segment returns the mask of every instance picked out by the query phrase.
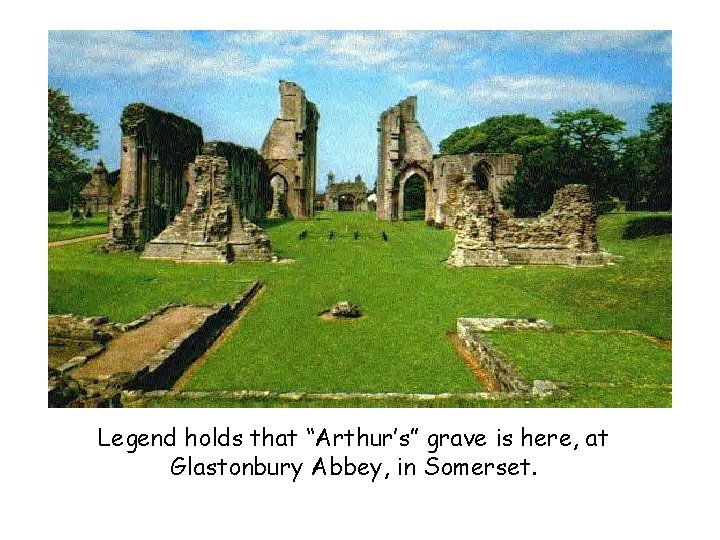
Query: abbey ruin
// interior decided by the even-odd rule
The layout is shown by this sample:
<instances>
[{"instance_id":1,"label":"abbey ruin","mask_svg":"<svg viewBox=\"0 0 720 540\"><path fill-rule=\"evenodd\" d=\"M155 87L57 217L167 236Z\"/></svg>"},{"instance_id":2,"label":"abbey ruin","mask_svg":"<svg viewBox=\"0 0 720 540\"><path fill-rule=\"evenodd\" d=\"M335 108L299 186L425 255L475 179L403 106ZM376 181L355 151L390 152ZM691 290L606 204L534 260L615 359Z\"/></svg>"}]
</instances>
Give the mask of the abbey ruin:
<instances>
[{"instance_id":1,"label":"abbey ruin","mask_svg":"<svg viewBox=\"0 0 720 540\"><path fill-rule=\"evenodd\" d=\"M539 218L513 218L511 209L503 208L501 202L502 191L515 177L522 158L518 154L479 153L433 156L431 144L417 120L417 99L412 95L383 112L378 123L377 220L403 220L405 187L410 180L419 180L425 188L425 222L457 230L454 249L447 263L456 266L507 266L511 264L561 264L575 266L603 265L608 261L607 255L599 252L595 229L597 216L594 210L587 187L583 185L567 185L556 193L552 207Z\"/></svg>"},{"instance_id":2,"label":"abbey ruin","mask_svg":"<svg viewBox=\"0 0 720 540\"><path fill-rule=\"evenodd\" d=\"M279 81L280 112L270 128L259 152L227 142L203 142L202 128L187 120L142 104L129 104L122 113L121 167L105 250L131 249L144 250L142 258L196 261L275 260L267 234L254 222L264 218L313 218L316 186L318 110L296 83ZM514 179L522 158L516 154L481 153L434 156L432 146L417 118L417 98L412 95L382 113L378 123L377 220L404 220L406 185L411 181L423 187L416 197L424 200L424 220L430 224L457 229L456 243L448 263L457 266L505 266L509 264L603 264L595 236L595 214L585 186L567 186L557 193L552 208L538 219L517 219L500 203L504 187ZM358 174L356 181L335 182L330 172L325 197L326 210L367 211L367 187ZM86 196L97 206L110 200L106 182L107 172L99 162Z\"/></svg>"},{"instance_id":3,"label":"abbey ruin","mask_svg":"<svg viewBox=\"0 0 720 540\"><path fill-rule=\"evenodd\" d=\"M357 175L353 181L348 180L336 183L334 174L330 172L327 177L327 184L325 198L325 210L332 211L368 211L368 189L366 185L362 180L361 175Z\"/></svg>"},{"instance_id":4,"label":"abbey ruin","mask_svg":"<svg viewBox=\"0 0 720 540\"><path fill-rule=\"evenodd\" d=\"M140 103L128 105L122 113L121 161L119 194L111 213L108 239L103 247L104 251L144 249L143 258L195 261L231 262L235 260L253 260L268 261L274 258L266 233L253 222L264 217L269 209L278 217L310 218L313 214L316 178L316 134L319 116L315 105L306 99L304 91L296 83L280 81L280 116L273 122L260 152L227 142L203 143L202 129L190 121Z\"/></svg>"},{"instance_id":5,"label":"abbey ruin","mask_svg":"<svg viewBox=\"0 0 720 540\"><path fill-rule=\"evenodd\" d=\"M188 194L187 165L199 154L203 144L202 129L195 124L174 114L161 111L140 103L125 106L121 119L121 142L120 193L110 217L110 236L106 244L106 249L138 249L164 229L184 206Z\"/></svg>"},{"instance_id":6,"label":"abbey ruin","mask_svg":"<svg viewBox=\"0 0 720 540\"><path fill-rule=\"evenodd\" d=\"M447 263L454 266L507 266L511 264L547 264L577 266L598 266L608 262L608 255L599 251L596 234L596 216L587 186L578 184L567 185L556 192L551 209L537 218L515 218L509 216L499 208L491 191L479 189L472 184L462 192L459 208L454 217L452 225L457 231L453 250Z\"/></svg>"},{"instance_id":7,"label":"abbey ruin","mask_svg":"<svg viewBox=\"0 0 720 540\"><path fill-rule=\"evenodd\" d=\"M260 152L268 167L270 181L273 188L273 213L275 217L313 218L314 213L314 199L316 188L316 163L317 133L319 118L318 110L314 103L308 101L302 88L293 82L280 81L280 115L273 123L264 141Z\"/></svg>"},{"instance_id":8,"label":"abbey ruin","mask_svg":"<svg viewBox=\"0 0 720 540\"><path fill-rule=\"evenodd\" d=\"M458 155L433 155L432 146L417 119L417 97L411 96L383 112L378 123L379 140L378 144L377 215L378 220L403 220L405 184L414 177L422 181L425 193L425 221L440 226L451 226L454 213L458 210L458 187L473 182L481 189L491 191L498 205L503 188L514 178L521 159L521 155L481 153Z\"/></svg>"}]
</instances>

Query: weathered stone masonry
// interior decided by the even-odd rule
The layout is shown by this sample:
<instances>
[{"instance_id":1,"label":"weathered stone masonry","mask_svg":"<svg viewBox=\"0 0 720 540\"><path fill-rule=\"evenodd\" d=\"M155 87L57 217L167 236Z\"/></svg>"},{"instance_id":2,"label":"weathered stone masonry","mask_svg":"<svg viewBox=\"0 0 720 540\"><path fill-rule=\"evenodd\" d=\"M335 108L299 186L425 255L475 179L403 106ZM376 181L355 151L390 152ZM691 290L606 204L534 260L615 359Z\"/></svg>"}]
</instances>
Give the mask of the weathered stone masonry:
<instances>
[{"instance_id":1,"label":"weathered stone masonry","mask_svg":"<svg viewBox=\"0 0 720 540\"><path fill-rule=\"evenodd\" d=\"M432 219L435 200L432 163L433 153L431 144L416 118L417 100L416 96L410 96L382 113L377 128L379 134L378 149L377 198L377 220L403 220L403 197L405 182L416 174L425 184L426 202L426 222Z\"/></svg>"},{"instance_id":2,"label":"weathered stone masonry","mask_svg":"<svg viewBox=\"0 0 720 540\"><path fill-rule=\"evenodd\" d=\"M334 182L334 177L328 174L328 181L327 190L325 196L325 209L331 211L368 211L368 205L367 198L368 190L366 184L361 180L338 182Z\"/></svg>"},{"instance_id":3,"label":"weathered stone masonry","mask_svg":"<svg viewBox=\"0 0 720 540\"><path fill-rule=\"evenodd\" d=\"M190 187L186 206L170 225L158 236L148 243L142 256L144 258L202 262L232 262L236 260L270 261L274 257L267 234L250 220L262 217L269 202L269 189L265 162L255 150L223 142L211 142L204 145L202 154L196 157L194 165L190 167Z\"/></svg>"},{"instance_id":4,"label":"weathered stone masonry","mask_svg":"<svg viewBox=\"0 0 720 540\"><path fill-rule=\"evenodd\" d=\"M202 129L189 121L173 114L161 111L140 103L125 106L121 119L122 138L121 143L121 171L119 200L113 209L110 221L110 237L106 245L106 249L137 249L163 230L185 204L187 195L186 174L187 164L193 161L203 145Z\"/></svg>"},{"instance_id":5,"label":"weathered stone masonry","mask_svg":"<svg viewBox=\"0 0 720 540\"><path fill-rule=\"evenodd\" d=\"M500 199L507 184L514 179L522 157L516 154L490 153L475 153L459 155L444 155L436 156L433 161L433 173L437 190L436 198L439 203L435 205L433 220L436 225L451 226L455 215L460 209L462 194L467 186L474 186L478 189L488 191L492 194L497 206L501 209Z\"/></svg>"},{"instance_id":6,"label":"weathered stone masonry","mask_svg":"<svg viewBox=\"0 0 720 540\"><path fill-rule=\"evenodd\" d=\"M506 185L514 179L522 156L514 154L484 153L434 156L431 144L417 119L417 97L411 96L382 113L378 125L377 220L403 220L404 184L414 176L418 176L425 186L425 221L441 226L451 225L452 217L458 209L460 194L463 184L474 183L480 189L489 190L498 202Z\"/></svg>"},{"instance_id":7,"label":"weathered stone masonry","mask_svg":"<svg viewBox=\"0 0 720 540\"><path fill-rule=\"evenodd\" d=\"M316 159L317 133L319 114L315 104L307 100L304 90L294 82L280 81L280 115L273 123L264 141L260 152L268 166L271 184L274 188L273 217L281 217L286 213L295 218L312 218L314 214L314 199L316 188Z\"/></svg>"},{"instance_id":8,"label":"weathered stone masonry","mask_svg":"<svg viewBox=\"0 0 720 540\"><path fill-rule=\"evenodd\" d=\"M447 263L456 266L507 266L511 264L558 264L574 266L591 266L607 264L609 255L599 251L596 235L596 216L587 186L574 184L563 187L555 195L552 207L538 218L512 218L499 209L490 191L469 188L461 195L461 206L454 218L453 226L457 231L454 248Z\"/></svg>"},{"instance_id":9,"label":"weathered stone masonry","mask_svg":"<svg viewBox=\"0 0 720 540\"><path fill-rule=\"evenodd\" d=\"M104 212L109 212L112 207L112 188L109 182L109 174L102 160L99 160L92 172L90 181L84 187L80 193L83 200L83 208L94 213Z\"/></svg>"}]
</instances>

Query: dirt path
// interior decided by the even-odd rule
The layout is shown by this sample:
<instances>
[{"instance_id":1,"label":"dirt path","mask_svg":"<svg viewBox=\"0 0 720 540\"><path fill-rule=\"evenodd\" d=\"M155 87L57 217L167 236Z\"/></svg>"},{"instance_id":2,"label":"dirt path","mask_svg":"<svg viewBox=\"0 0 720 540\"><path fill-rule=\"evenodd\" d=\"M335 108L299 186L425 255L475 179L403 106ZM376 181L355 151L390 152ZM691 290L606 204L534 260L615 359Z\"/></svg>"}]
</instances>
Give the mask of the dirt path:
<instances>
[{"instance_id":1,"label":"dirt path","mask_svg":"<svg viewBox=\"0 0 720 540\"><path fill-rule=\"evenodd\" d=\"M194 320L209 313L213 308L192 306L183 306L170 309L154 318L144 325L134 330L121 334L109 342L106 350L100 355L73 371L72 376L79 379L88 378L101 380L106 379L115 373L122 372L131 372L145 365L151 357L163 348L166 344L186 331Z\"/></svg>"},{"instance_id":2,"label":"dirt path","mask_svg":"<svg viewBox=\"0 0 720 540\"><path fill-rule=\"evenodd\" d=\"M55 247L70 244L87 241L106 238L108 235L106 232L101 234L91 235L74 238L70 239L51 242L48 242L48 247Z\"/></svg>"}]
</instances>

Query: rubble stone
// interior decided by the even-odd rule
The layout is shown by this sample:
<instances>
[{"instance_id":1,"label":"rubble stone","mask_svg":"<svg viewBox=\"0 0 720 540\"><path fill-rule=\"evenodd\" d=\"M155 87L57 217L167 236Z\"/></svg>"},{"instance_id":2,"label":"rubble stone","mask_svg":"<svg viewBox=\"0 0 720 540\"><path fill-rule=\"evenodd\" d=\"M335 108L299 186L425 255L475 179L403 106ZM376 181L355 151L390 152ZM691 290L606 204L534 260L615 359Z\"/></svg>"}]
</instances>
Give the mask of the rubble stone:
<instances>
[{"instance_id":1,"label":"rubble stone","mask_svg":"<svg viewBox=\"0 0 720 540\"><path fill-rule=\"evenodd\" d=\"M505 266L519 264L553 264L575 266L596 266L611 263L611 255L599 251L596 234L596 214L586 185L574 184L561 188L555 195L552 207L544 214L537 218L514 218L509 216L498 207L491 192L470 187L462 193L460 206L453 220L453 227L457 230L454 247L447 263L456 266Z\"/></svg>"},{"instance_id":2,"label":"rubble stone","mask_svg":"<svg viewBox=\"0 0 720 540\"><path fill-rule=\"evenodd\" d=\"M155 109L143 103L133 103L124 108L121 119L121 166L118 201L111 212L109 238L103 247L105 251L140 249L151 239L161 232L183 207L187 196L187 165L193 161L203 145L202 129L190 121L173 114Z\"/></svg>"},{"instance_id":3,"label":"rubble stone","mask_svg":"<svg viewBox=\"0 0 720 540\"><path fill-rule=\"evenodd\" d=\"M265 163L256 151L227 143L208 143L203 149L203 153L195 158L193 177L186 205L167 228L146 245L142 258L200 262L271 261L274 257L268 236L264 230L250 221L249 216L256 218L262 216L269 193Z\"/></svg>"}]
</instances>

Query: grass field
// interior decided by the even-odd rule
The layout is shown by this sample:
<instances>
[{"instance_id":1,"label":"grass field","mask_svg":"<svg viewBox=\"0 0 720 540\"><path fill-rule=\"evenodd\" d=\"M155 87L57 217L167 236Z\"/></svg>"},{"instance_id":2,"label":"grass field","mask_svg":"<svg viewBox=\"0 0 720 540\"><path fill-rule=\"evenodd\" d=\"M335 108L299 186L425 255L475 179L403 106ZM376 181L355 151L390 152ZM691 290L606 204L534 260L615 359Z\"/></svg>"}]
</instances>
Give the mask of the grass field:
<instances>
[{"instance_id":1,"label":"grass field","mask_svg":"<svg viewBox=\"0 0 720 540\"><path fill-rule=\"evenodd\" d=\"M602 248L623 257L617 265L602 268L516 267L502 269L448 268L440 262L450 254L454 232L429 228L422 222L380 223L369 213L323 213L316 220L265 223L275 250L280 256L297 260L285 265L254 263L215 266L139 260L136 254L97 254L95 241L54 248L49 252L49 309L50 313L104 314L116 321L128 321L168 301L195 303L227 300L237 295L248 281L258 279L267 284L264 292L237 330L188 380L187 390L216 390L235 389L318 392L474 392L482 389L446 338L460 316L538 317L552 321L558 330L537 341L535 334L493 335L499 348L511 358L528 378L556 379L575 385L568 397L510 402L448 402L448 406L670 406L671 352L642 337L577 331L596 330L632 330L665 339L671 338L671 234L627 240L620 238L628 222L643 214L611 214L600 217L599 235ZM266 401L246 402L159 400L146 405L165 406L324 406L328 403ZM361 320L332 322L319 319L318 313L340 299L359 304L365 315ZM341 406L403 406L391 401L337 404ZM304 229L308 237L298 239Z\"/></svg>"},{"instance_id":2,"label":"grass field","mask_svg":"<svg viewBox=\"0 0 720 540\"><path fill-rule=\"evenodd\" d=\"M72 221L70 213L66 211L60 212L49 212L48 217L48 242L51 242L104 233L108 231L107 213L98 213L89 218L84 218L75 222Z\"/></svg>"}]
</instances>

